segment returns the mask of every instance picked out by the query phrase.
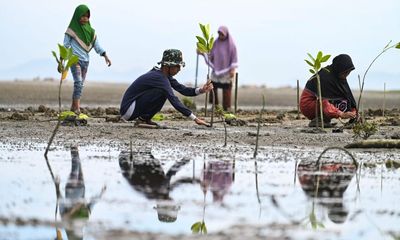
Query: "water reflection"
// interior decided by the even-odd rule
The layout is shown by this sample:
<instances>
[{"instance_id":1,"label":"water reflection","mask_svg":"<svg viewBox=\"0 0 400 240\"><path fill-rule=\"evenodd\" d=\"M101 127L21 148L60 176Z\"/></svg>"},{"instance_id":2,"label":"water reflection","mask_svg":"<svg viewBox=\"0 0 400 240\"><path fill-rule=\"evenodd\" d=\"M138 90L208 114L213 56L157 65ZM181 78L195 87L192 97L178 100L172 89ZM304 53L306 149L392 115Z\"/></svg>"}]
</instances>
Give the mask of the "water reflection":
<instances>
[{"instance_id":1,"label":"water reflection","mask_svg":"<svg viewBox=\"0 0 400 240\"><path fill-rule=\"evenodd\" d=\"M191 160L185 158L175 162L166 173L164 171L159 160L155 158L150 152L140 152L122 151L119 156L119 164L123 175L130 185L137 191L143 194L148 200L155 200L158 204L153 208L156 209L159 221L164 222L172 222L176 221L180 207L180 205L173 200L170 195L171 191L172 191L181 185L186 183L193 184L200 181L189 177L183 177L171 182L172 177L185 165Z\"/></svg>"},{"instance_id":2,"label":"water reflection","mask_svg":"<svg viewBox=\"0 0 400 240\"><path fill-rule=\"evenodd\" d=\"M217 203L223 203L224 196L228 193L234 181L234 161L214 160L210 160L205 168L202 173L202 180L201 185L204 192L210 191L213 197L213 201Z\"/></svg>"},{"instance_id":3,"label":"water reflection","mask_svg":"<svg viewBox=\"0 0 400 240\"><path fill-rule=\"evenodd\" d=\"M352 179L356 173L357 167L353 162L349 163L331 160L322 162L319 167L318 162L302 161L299 163L297 171L300 184L302 189L305 193L313 202L312 211L310 215L310 220L314 229L317 226L323 227L322 223L318 222L315 216L314 209L315 200L321 206L327 210L327 215L330 220L335 223L340 224L344 223L346 221L349 211L345 206L343 197L346 190Z\"/></svg>"},{"instance_id":4,"label":"water reflection","mask_svg":"<svg viewBox=\"0 0 400 240\"><path fill-rule=\"evenodd\" d=\"M57 208L59 210L63 226L68 239L71 240L83 239L84 228L86 225L93 210L94 205L96 204L105 192L106 187L104 186L98 194L88 199L85 197L85 185L81 161L79 155L78 147L72 145L71 150L71 168L68 179L65 185L65 196L61 193L59 176L55 178L48 160L47 161L51 175L52 175L56 188L57 203L55 217L57 222ZM57 228L57 239L61 239L61 230Z\"/></svg>"}]
</instances>

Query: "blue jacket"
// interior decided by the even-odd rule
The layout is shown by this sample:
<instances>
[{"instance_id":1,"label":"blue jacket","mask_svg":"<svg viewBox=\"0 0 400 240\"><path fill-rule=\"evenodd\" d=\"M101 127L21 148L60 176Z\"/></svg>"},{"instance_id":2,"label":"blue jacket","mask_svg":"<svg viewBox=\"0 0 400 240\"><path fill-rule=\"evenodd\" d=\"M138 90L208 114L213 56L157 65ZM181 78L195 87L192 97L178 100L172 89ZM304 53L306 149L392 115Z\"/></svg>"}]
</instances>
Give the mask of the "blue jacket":
<instances>
[{"instance_id":1,"label":"blue jacket","mask_svg":"<svg viewBox=\"0 0 400 240\"><path fill-rule=\"evenodd\" d=\"M165 76L159 68L155 67L145 74L136 79L129 87L126 91L124 95L121 103L120 110L122 116L128 109L131 104L144 93L148 90L156 88L163 90L165 96L176 110L177 110L187 117L191 115L192 111L182 104L178 97L174 95L173 89L185 96L197 96L196 88L187 87L181 84L174 78Z\"/></svg>"}]
</instances>

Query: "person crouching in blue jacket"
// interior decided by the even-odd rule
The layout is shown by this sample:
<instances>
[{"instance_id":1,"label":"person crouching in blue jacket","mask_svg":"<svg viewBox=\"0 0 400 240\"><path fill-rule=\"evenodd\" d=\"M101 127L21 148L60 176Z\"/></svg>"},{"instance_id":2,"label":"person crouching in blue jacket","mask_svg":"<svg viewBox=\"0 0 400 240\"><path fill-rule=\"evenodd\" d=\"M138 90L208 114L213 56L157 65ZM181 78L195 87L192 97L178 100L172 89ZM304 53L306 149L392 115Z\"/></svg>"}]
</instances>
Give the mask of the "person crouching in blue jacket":
<instances>
[{"instance_id":1,"label":"person crouching in blue jacket","mask_svg":"<svg viewBox=\"0 0 400 240\"><path fill-rule=\"evenodd\" d=\"M158 125L151 120L154 115L161 110L167 99L168 99L174 108L190 119L195 121L196 124L209 126L205 121L196 117L191 110L186 107L173 92L173 89L185 96L194 96L208 92L213 89L212 83L209 83L200 88L191 88L181 84L174 77L185 65L181 51L176 49L168 49L163 52L162 60L157 63L161 65L161 68L155 67L148 72L136 79L128 88L125 92L120 107L121 118L128 121L134 120L151 125Z\"/></svg>"}]
</instances>

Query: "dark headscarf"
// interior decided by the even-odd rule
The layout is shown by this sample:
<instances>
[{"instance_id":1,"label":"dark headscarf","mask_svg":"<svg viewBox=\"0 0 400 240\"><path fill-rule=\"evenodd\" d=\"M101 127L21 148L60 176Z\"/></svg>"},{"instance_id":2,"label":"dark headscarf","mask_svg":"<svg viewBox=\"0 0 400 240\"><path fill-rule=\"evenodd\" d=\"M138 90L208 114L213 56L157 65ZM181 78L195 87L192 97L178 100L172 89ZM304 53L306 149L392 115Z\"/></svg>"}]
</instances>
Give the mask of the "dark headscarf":
<instances>
[{"instance_id":1,"label":"dark headscarf","mask_svg":"<svg viewBox=\"0 0 400 240\"><path fill-rule=\"evenodd\" d=\"M353 64L352 60L349 55L344 54L340 54L333 59L332 64L320 70L318 73L320 77L321 87L321 94L323 99L333 100L337 100L346 99L351 109L357 107L356 102L346 79L340 79L339 75L344 72L354 70L355 68ZM317 96L317 78L315 74L306 84L305 88L311 91Z\"/></svg>"}]
</instances>

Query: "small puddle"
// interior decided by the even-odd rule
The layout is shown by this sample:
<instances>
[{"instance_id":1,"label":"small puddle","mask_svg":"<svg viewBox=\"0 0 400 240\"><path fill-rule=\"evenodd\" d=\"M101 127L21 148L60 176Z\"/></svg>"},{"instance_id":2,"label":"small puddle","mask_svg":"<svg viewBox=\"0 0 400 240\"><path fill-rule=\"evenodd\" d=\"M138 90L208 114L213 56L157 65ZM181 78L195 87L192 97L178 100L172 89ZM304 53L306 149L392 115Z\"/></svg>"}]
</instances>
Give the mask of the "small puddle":
<instances>
[{"instance_id":1,"label":"small puddle","mask_svg":"<svg viewBox=\"0 0 400 240\"><path fill-rule=\"evenodd\" d=\"M187 147L173 147L166 144L147 147L129 147L69 146L50 151L47 163L43 156L42 146L26 148L0 144L0 224L0 239L55 239L58 233L64 239L93 239L110 231L143 232L190 235L193 231L202 232L206 228L208 233L224 232L228 234L234 232L237 227L244 226L250 236L266 236L289 237L297 239L380 239L385 238L394 239L400 235L400 203L399 171L384 164L387 159L400 160L400 152L356 152L352 155L339 149L331 149L321 154L322 150L308 149L261 148L256 161L253 157L252 148L245 146L223 148L216 146L205 148L199 146Z\"/></svg>"}]
</instances>

